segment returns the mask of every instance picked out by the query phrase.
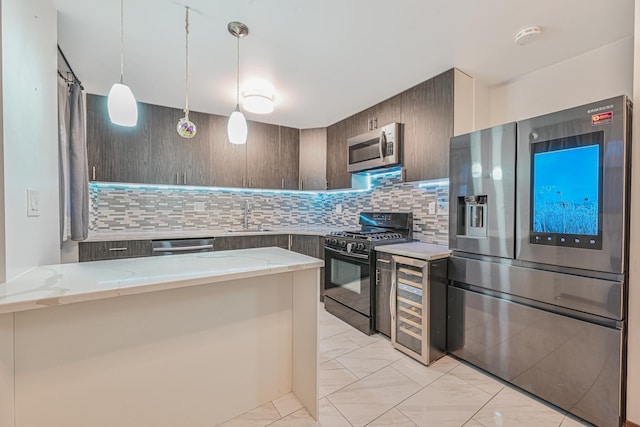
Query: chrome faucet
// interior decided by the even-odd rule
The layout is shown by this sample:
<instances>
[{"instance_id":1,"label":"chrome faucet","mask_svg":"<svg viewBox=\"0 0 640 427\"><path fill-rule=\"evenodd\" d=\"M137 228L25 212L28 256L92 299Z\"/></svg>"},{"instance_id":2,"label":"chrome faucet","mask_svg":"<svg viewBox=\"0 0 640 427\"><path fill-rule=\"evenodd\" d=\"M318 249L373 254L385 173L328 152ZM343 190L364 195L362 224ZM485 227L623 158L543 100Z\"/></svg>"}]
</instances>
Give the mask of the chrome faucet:
<instances>
[{"instance_id":1,"label":"chrome faucet","mask_svg":"<svg viewBox=\"0 0 640 427\"><path fill-rule=\"evenodd\" d=\"M249 219L250 205L248 200L245 200L244 205L243 229L248 229L249 223Z\"/></svg>"}]
</instances>

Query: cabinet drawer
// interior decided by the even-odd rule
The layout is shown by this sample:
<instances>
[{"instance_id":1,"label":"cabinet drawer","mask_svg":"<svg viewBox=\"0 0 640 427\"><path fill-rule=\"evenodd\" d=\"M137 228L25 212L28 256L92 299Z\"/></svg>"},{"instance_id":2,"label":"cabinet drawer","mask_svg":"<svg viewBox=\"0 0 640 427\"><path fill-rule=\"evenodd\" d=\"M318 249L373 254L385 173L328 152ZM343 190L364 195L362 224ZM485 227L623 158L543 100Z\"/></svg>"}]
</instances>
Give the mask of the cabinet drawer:
<instances>
[{"instance_id":1,"label":"cabinet drawer","mask_svg":"<svg viewBox=\"0 0 640 427\"><path fill-rule=\"evenodd\" d=\"M79 242L79 261L82 262L102 260L113 259L118 259L138 257L145 257L151 255L151 242L148 240L126 240L124 241L86 242Z\"/></svg>"},{"instance_id":2,"label":"cabinet drawer","mask_svg":"<svg viewBox=\"0 0 640 427\"><path fill-rule=\"evenodd\" d=\"M264 247L269 247L274 246L288 249L289 245L289 235L254 235L252 236L241 236L217 237L214 241L214 245L215 251L240 249Z\"/></svg>"}]
</instances>

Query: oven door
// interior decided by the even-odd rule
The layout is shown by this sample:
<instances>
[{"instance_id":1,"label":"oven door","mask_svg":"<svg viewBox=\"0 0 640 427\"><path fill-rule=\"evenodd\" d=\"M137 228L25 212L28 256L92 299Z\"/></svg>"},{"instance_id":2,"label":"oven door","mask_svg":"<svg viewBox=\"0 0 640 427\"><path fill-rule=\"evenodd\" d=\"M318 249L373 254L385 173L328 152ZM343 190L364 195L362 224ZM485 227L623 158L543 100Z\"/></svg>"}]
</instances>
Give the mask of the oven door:
<instances>
[{"instance_id":1,"label":"oven door","mask_svg":"<svg viewBox=\"0 0 640 427\"><path fill-rule=\"evenodd\" d=\"M367 255L345 253L331 248L325 247L325 297L328 297L366 316L371 316L370 260Z\"/></svg>"}]
</instances>

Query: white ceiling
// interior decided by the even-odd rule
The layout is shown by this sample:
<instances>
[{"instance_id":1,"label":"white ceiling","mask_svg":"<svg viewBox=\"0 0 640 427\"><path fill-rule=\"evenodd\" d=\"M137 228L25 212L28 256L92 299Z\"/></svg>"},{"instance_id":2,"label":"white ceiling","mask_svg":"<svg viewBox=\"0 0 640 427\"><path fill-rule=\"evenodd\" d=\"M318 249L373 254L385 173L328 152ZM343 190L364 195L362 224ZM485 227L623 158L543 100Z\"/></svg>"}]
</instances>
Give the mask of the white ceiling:
<instances>
[{"instance_id":1,"label":"white ceiling","mask_svg":"<svg viewBox=\"0 0 640 427\"><path fill-rule=\"evenodd\" d=\"M458 68L492 87L580 54L633 35L633 0L225 0L125 0L125 79L139 101L183 108L185 67L184 5L190 5L190 110L229 115L235 107L236 39L227 32L227 23L236 20L249 25L250 35L240 40L241 82L251 78L269 79L277 90L275 112L265 116L247 114L249 119L301 128L322 127L331 124L453 67ZM119 78L120 21L118 0L58 0L58 42L88 93L105 94ZM542 26L542 36L534 43L520 47L513 44L514 35L523 27L532 24Z\"/></svg>"}]
</instances>

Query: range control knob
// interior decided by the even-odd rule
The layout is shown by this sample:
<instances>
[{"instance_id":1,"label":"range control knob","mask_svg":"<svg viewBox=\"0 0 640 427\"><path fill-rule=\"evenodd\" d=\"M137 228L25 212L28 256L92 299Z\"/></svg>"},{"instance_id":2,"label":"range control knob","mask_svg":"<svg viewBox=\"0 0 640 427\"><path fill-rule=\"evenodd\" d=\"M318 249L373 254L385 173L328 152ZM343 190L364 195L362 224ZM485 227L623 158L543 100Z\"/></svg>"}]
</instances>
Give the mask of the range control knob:
<instances>
[{"instance_id":1,"label":"range control knob","mask_svg":"<svg viewBox=\"0 0 640 427\"><path fill-rule=\"evenodd\" d=\"M356 245L356 249L358 250L362 250L364 249L364 245L363 243L359 243Z\"/></svg>"},{"instance_id":2,"label":"range control knob","mask_svg":"<svg viewBox=\"0 0 640 427\"><path fill-rule=\"evenodd\" d=\"M339 241L339 245L345 247L347 244L348 243L344 240L340 240L342 241Z\"/></svg>"}]
</instances>

